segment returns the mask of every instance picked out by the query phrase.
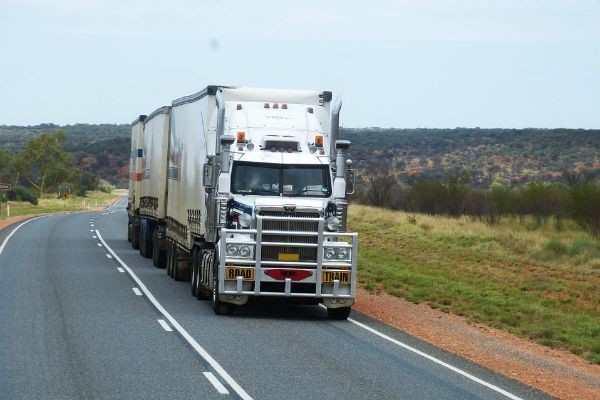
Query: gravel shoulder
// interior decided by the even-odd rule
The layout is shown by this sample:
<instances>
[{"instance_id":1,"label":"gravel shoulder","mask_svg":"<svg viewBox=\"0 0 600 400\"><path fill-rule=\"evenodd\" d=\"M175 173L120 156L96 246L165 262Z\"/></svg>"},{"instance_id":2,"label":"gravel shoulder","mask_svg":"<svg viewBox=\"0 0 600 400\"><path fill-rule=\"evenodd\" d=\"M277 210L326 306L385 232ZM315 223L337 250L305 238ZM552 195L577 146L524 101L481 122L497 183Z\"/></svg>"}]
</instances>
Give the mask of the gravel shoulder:
<instances>
[{"instance_id":1,"label":"gravel shoulder","mask_svg":"<svg viewBox=\"0 0 600 400\"><path fill-rule=\"evenodd\" d=\"M600 365L595 365L567 351L558 350L527 341L505 332L481 325L469 323L465 318L435 310L424 304L415 304L385 293L374 294L360 288L357 293L357 300L354 306L356 310L423 340L497 372L561 399L600 399Z\"/></svg>"}]
</instances>

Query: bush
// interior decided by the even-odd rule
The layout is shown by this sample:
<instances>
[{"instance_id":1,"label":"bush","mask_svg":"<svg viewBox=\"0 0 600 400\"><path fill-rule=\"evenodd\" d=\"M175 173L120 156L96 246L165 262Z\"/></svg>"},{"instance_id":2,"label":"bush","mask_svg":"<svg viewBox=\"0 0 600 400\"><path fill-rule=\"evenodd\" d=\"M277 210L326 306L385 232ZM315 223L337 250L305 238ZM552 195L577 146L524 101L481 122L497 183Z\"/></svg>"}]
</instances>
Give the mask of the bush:
<instances>
[{"instance_id":1,"label":"bush","mask_svg":"<svg viewBox=\"0 0 600 400\"><path fill-rule=\"evenodd\" d=\"M576 222L594 236L600 236L600 186L592 183L586 183L573 187L571 190L571 205L570 210L572 216Z\"/></svg>"},{"instance_id":2,"label":"bush","mask_svg":"<svg viewBox=\"0 0 600 400\"><path fill-rule=\"evenodd\" d=\"M108 182L104 180L100 179L98 185L98 189L103 192L108 193L110 194L116 187Z\"/></svg>"},{"instance_id":3,"label":"bush","mask_svg":"<svg viewBox=\"0 0 600 400\"><path fill-rule=\"evenodd\" d=\"M36 196L30 191L24 187L20 186L15 186L14 188L6 193L7 200L14 201L26 201L34 205L38 205L38 200Z\"/></svg>"}]
</instances>

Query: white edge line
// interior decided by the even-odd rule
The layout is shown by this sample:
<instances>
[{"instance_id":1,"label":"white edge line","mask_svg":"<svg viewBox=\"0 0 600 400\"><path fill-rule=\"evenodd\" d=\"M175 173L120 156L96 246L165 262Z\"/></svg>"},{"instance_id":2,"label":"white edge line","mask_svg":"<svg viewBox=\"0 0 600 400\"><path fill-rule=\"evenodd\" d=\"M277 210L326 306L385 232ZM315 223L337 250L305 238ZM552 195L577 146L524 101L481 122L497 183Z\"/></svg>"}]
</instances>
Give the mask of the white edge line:
<instances>
[{"instance_id":1,"label":"white edge line","mask_svg":"<svg viewBox=\"0 0 600 400\"><path fill-rule=\"evenodd\" d=\"M220 394L228 395L230 393L229 392L221 383L215 376L212 372L203 372L203 374L215 388Z\"/></svg>"},{"instance_id":2,"label":"white edge line","mask_svg":"<svg viewBox=\"0 0 600 400\"><path fill-rule=\"evenodd\" d=\"M173 330L163 319L157 319L158 322L162 327L165 331L170 332Z\"/></svg>"},{"instance_id":3,"label":"white edge line","mask_svg":"<svg viewBox=\"0 0 600 400\"><path fill-rule=\"evenodd\" d=\"M191 335L175 320L157 300L138 277L108 245L104 240L99 231L95 230L96 234L105 247L119 263L130 275L138 285L142 291L155 307L169 322L189 344L221 377L243 400L254 400L225 370Z\"/></svg>"},{"instance_id":4,"label":"white edge line","mask_svg":"<svg viewBox=\"0 0 600 400\"><path fill-rule=\"evenodd\" d=\"M25 221L19 225L14 229L12 231L5 239L0 247L0 255L2 254L4 250L6 245L11 237L24 225L34 220L45 217L47 216L39 216Z\"/></svg>"},{"instance_id":5,"label":"white edge line","mask_svg":"<svg viewBox=\"0 0 600 400\"><path fill-rule=\"evenodd\" d=\"M476 382L513 400L523 400L523 399L508 392L498 387L472 375L467 372L462 370L421 351L406 344L390 337L366 325L351 318L348 318L348 321L374 334L399 346L423 357L429 360L453 371L471 380Z\"/></svg>"},{"instance_id":6,"label":"white edge line","mask_svg":"<svg viewBox=\"0 0 600 400\"><path fill-rule=\"evenodd\" d=\"M138 296L142 296L142 294L138 288L134 287L133 289L132 287L133 292Z\"/></svg>"}]
</instances>

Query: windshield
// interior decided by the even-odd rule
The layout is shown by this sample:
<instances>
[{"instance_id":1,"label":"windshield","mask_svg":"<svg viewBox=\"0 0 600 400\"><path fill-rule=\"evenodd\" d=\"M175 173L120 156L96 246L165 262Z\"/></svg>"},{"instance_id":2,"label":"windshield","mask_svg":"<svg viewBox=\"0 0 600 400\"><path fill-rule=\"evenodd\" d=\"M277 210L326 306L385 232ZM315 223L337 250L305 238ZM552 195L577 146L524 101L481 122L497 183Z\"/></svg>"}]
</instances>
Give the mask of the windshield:
<instances>
[{"instance_id":1,"label":"windshield","mask_svg":"<svg viewBox=\"0 0 600 400\"><path fill-rule=\"evenodd\" d=\"M232 173L232 193L271 196L308 197L329 197L331 192L329 169L327 165L294 165L268 164L248 162L234 162Z\"/></svg>"}]
</instances>

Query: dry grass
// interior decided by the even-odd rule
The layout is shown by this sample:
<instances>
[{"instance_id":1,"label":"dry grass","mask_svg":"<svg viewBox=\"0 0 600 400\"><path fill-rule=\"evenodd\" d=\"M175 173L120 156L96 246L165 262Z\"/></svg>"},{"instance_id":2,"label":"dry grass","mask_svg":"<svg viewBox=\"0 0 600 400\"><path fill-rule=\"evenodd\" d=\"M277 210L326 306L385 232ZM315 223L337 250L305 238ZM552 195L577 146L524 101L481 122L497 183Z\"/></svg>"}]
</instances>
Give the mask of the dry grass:
<instances>
[{"instance_id":1,"label":"dry grass","mask_svg":"<svg viewBox=\"0 0 600 400\"><path fill-rule=\"evenodd\" d=\"M488 324L554 347L566 348L600 364L600 244L570 221L550 221L539 226L531 219L506 218L493 227L466 217L457 219L410 214L354 205L350 210L349 228L360 233L359 280L366 289L373 291L382 290L417 303L424 302L441 310L467 316L470 320Z\"/></svg>"},{"instance_id":2,"label":"dry grass","mask_svg":"<svg viewBox=\"0 0 600 400\"><path fill-rule=\"evenodd\" d=\"M10 215L13 216L59 212L66 211L80 211L92 208L105 206L110 204L123 193L116 191L110 194L98 191L89 191L86 197L78 197L74 196L67 200L58 199L56 195L49 195L43 199L38 199L38 205L33 205L27 202L22 202L10 201ZM2 203L0 211L0 218L5 218L7 215L6 203Z\"/></svg>"}]
</instances>

